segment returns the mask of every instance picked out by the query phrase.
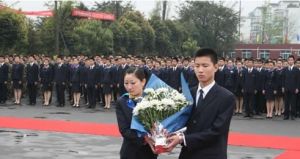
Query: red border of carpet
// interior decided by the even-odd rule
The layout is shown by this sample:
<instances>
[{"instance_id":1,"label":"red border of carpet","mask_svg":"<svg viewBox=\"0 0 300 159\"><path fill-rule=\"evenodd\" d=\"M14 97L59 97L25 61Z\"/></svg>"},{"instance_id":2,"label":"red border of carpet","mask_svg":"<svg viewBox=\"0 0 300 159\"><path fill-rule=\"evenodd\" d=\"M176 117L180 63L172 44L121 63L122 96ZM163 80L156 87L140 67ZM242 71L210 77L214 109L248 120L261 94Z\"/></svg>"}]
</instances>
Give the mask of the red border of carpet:
<instances>
[{"instance_id":1,"label":"red border of carpet","mask_svg":"<svg viewBox=\"0 0 300 159\"><path fill-rule=\"evenodd\" d=\"M100 135L107 136L120 137L120 133L116 124L105 124L101 123L81 122L71 121L40 119L25 118L7 117L0 117L0 128L4 128L25 129L43 131L49 131L71 133L83 134ZM300 158L300 137L293 137L281 136L267 135L249 134L234 132L230 132L229 139L229 145L236 146L240 146L260 148L265 148L286 150L285 152L276 157L276 159L296 159Z\"/></svg>"}]
</instances>

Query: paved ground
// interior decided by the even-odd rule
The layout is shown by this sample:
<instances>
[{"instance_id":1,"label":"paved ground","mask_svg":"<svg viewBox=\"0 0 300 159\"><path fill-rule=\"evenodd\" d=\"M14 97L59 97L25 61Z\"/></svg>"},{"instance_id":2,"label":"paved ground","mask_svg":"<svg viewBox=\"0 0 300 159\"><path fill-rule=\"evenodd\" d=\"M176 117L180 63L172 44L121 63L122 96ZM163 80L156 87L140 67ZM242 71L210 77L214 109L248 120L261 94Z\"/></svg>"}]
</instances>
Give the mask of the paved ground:
<instances>
[{"instance_id":1,"label":"paved ground","mask_svg":"<svg viewBox=\"0 0 300 159\"><path fill-rule=\"evenodd\" d=\"M118 154L122 140L121 138L98 136L63 133L45 132L26 130L2 129L0 127L0 159L78 159L91 159L95 158L108 159L115 159L119 158ZM43 107L39 105L35 106L26 106L28 105L19 106L9 105L7 106L0 106L0 116L8 116L64 120L69 121L79 121L105 123L116 123L114 109L108 111L98 107L94 110L83 108L72 108L69 106L62 108L58 108L54 106L47 107ZM299 137L300 131L299 127L300 123L299 118L295 121L283 121L282 118L275 118L271 120L267 120L260 117L255 117L255 119L245 119L240 116L235 116L233 120L232 119L231 131L249 133L291 136L295 136ZM263 149L244 147L229 146L229 159L248 159L252 158L259 159L271 159L283 152L282 150L267 149ZM159 157L161 159L174 159L178 157L179 148L177 148L175 152L171 154L165 154Z\"/></svg>"}]
</instances>

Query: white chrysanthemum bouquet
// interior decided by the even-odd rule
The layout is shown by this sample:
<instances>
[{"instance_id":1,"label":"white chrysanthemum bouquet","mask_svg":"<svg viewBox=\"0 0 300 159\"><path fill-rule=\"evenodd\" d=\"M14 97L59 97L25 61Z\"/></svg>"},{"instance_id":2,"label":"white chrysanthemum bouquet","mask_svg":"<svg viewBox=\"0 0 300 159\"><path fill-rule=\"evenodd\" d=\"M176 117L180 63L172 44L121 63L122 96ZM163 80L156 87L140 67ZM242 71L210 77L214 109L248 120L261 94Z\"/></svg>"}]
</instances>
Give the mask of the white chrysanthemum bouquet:
<instances>
[{"instance_id":1,"label":"white chrysanthemum bouquet","mask_svg":"<svg viewBox=\"0 0 300 159\"><path fill-rule=\"evenodd\" d=\"M177 90L168 88L159 88L155 90L152 88L148 88L144 90L145 95L141 101L141 102L137 103L136 107L133 110L133 115L137 117L139 120L144 126L147 131L149 131L153 128L153 124L161 121L169 117L177 112L178 112L188 105L188 102L182 93L181 95Z\"/></svg>"},{"instance_id":2,"label":"white chrysanthemum bouquet","mask_svg":"<svg viewBox=\"0 0 300 159\"><path fill-rule=\"evenodd\" d=\"M183 128L188 120L191 111L193 100L186 82L182 75L181 76L182 89L183 93L181 94L176 90L170 87L153 74L148 82L143 97L136 105L133 110L133 116L131 126L131 128L137 130L140 136L146 135L151 136L155 143L155 148L157 153L161 153L165 152L163 148L167 145L166 140L166 135L165 130L169 133L173 133Z\"/></svg>"}]
</instances>

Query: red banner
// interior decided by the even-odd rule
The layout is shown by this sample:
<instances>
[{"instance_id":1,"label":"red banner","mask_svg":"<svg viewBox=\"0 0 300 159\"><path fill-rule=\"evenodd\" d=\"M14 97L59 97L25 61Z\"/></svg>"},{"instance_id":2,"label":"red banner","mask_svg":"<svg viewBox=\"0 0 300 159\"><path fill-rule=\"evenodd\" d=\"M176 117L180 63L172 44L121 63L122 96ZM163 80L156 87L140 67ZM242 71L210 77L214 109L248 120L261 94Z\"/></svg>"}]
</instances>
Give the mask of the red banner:
<instances>
[{"instance_id":1,"label":"red banner","mask_svg":"<svg viewBox=\"0 0 300 159\"><path fill-rule=\"evenodd\" d=\"M72 12L72 16L84 17L94 19L104 20L113 21L115 20L115 16L112 14L100 12L84 11L76 9L73 9Z\"/></svg>"},{"instance_id":2,"label":"red banner","mask_svg":"<svg viewBox=\"0 0 300 159\"><path fill-rule=\"evenodd\" d=\"M85 11L77 9L73 9L72 12L72 16L76 16L81 17L93 19L102 20L114 21L115 19L115 18L114 14L112 14L100 12ZM9 9L18 13L21 14L33 16L52 16L55 14L51 11L53 10L41 11L21 11L9 8ZM0 5L0 9L7 8L6 6Z\"/></svg>"},{"instance_id":3,"label":"red banner","mask_svg":"<svg viewBox=\"0 0 300 159\"><path fill-rule=\"evenodd\" d=\"M38 16L53 16L53 12L50 10L48 11L18 11L19 13L27 15Z\"/></svg>"}]
</instances>

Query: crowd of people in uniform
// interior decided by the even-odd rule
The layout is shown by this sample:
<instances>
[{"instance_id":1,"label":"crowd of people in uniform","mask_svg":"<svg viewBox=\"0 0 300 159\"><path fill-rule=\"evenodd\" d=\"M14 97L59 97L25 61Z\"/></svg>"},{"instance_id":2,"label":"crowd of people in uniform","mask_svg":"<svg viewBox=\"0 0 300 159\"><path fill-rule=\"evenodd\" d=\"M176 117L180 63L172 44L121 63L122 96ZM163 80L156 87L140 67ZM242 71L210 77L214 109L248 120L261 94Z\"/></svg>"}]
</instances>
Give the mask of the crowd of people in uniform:
<instances>
[{"instance_id":1,"label":"crowd of people in uniform","mask_svg":"<svg viewBox=\"0 0 300 159\"><path fill-rule=\"evenodd\" d=\"M191 89L199 84L193 69L193 59L185 57L160 57L118 56L96 56L90 57L82 55L70 56L57 56L53 57L42 55L32 55L26 56L12 55L0 56L0 104L5 105L10 98L16 105L20 105L28 100L28 105L36 105L37 98L41 97L44 106L48 106L55 102L57 107L62 107L66 105L65 97L70 102L73 107L79 107L84 105L88 108L95 108L98 102L106 109L110 109L112 104L118 97L126 92L123 78L126 70L130 67L143 67L146 74L154 74L160 78L170 86L181 92L180 76L182 72ZM300 117L300 59L295 59L292 55L285 59L280 57L274 60L252 59L253 58L243 59L231 59L219 58L218 63L218 70L215 75L215 80L217 84L226 88L236 95L236 104L235 115L244 114L244 117L253 117L253 115L259 115L266 114L266 118L273 118L273 116L283 116L284 120ZM52 95L56 95L56 101L52 102ZM83 102L79 102L82 98Z\"/></svg>"}]
</instances>

